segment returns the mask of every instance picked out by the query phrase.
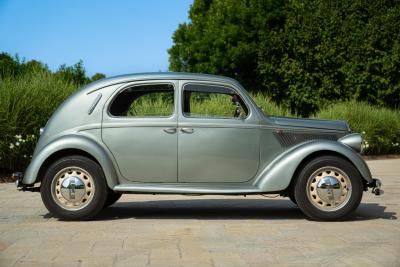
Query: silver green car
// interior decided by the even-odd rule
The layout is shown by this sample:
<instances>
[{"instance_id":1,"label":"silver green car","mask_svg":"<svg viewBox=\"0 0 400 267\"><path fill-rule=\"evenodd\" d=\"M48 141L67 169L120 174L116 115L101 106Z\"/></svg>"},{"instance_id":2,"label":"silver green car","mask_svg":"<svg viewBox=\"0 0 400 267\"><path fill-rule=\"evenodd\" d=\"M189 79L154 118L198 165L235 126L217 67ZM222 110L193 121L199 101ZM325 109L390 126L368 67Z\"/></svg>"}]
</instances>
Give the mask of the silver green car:
<instances>
[{"instance_id":1,"label":"silver green car","mask_svg":"<svg viewBox=\"0 0 400 267\"><path fill-rule=\"evenodd\" d=\"M360 134L352 133L347 123L343 121L300 119L269 116L260 109L237 81L225 77L201 74L177 73L150 73L119 76L105 79L89 84L68 98L55 112L43 129L30 164L25 172L17 175L17 186L25 190L39 189L45 206L56 218L81 220L90 219L104 208L114 203L125 193L232 195L265 194L278 194L289 197L304 213L308 218L316 220L337 220L345 217L358 207L364 191L371 187L375 194L381 194L380 181L372 178L369 168L360 155L362 139Z\"/></svg>"}]
</instances>

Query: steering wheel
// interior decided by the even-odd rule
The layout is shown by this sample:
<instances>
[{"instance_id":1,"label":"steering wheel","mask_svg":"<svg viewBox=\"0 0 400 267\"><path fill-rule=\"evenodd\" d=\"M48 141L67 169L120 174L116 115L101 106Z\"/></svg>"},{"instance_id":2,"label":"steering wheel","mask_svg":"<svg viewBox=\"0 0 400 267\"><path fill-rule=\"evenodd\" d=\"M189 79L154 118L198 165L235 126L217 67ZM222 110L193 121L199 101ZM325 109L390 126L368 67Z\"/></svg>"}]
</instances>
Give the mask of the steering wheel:
<instances>
[{"instance_id":1,"label":"steering wheel","mask_svg":"<svg viewBox=\"0 0 400 267\"><path fill-rule=\"evenodd\" d=\"M242 111L241 110L240 101L239 103L238 95L234 94L233 94L231 99L232 103L236 106L233 116L235 117L233 118L237 118L240 117Z\"/></svg>"}]
</instances>

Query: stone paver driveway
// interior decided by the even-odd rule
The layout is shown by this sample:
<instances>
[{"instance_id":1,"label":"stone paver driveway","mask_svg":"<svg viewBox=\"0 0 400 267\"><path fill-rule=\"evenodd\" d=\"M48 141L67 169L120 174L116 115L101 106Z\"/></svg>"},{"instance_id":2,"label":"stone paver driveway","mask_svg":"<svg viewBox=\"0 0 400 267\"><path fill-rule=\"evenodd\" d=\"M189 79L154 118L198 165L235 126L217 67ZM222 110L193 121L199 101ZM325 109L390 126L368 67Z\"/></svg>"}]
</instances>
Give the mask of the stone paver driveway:
<instances>
[{"instance_id":1,"label":"stone paver driveway","mask_svg":"<svg viewBox=\"0 0 400 267\"><path fill-rule=\"evenodd\" d=\"M379 198L369 193L364 194L361 206L349 220L344 222L314 222L306 220L298 208L287 199L281 198L269 199L261 196L235 197L205 196L201 197L181 196L125 195L119 202L102 212L96 220L87 222L63 222L51 217L43 205L38 193L16 191L14 184L0 184L0 266L163 266L356 266L400 266L400 223L398 218L400 210L400 159L368 161L374 176L382 178L385 194Z\"/></svg>"}]
</instances>

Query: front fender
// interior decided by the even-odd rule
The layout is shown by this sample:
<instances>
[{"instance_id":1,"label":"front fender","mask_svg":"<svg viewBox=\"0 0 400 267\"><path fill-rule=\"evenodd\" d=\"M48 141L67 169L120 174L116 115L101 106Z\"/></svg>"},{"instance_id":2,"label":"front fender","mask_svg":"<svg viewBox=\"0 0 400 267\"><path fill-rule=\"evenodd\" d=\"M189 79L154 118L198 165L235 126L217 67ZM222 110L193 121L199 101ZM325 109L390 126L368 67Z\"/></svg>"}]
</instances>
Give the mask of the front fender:
<instances>
[{"instance_id":1,"label":"front fender","mask_svg":"<svg viewBox=\"0 0 400 267\"><path fill-rule=\"evenodd\" d=\"M72 134L60 137L54 140L41 149L32 159L24 175L22 182L24 184L34 184L37 180L38 173L42 165L50 156L59 151L66 149L78 149L90 154L100 163L106 178L108 186L112 188L118 184L116 172L112 161L112 157L109 152L95 141L88 137L83 135Z\"/></svg>"},{"instance_id":2,"label":"front fender","mask_svg":"<svg viewBox=\"0 0 400 267\"><path fill-rule=\"evenodd\" d=\"M299 144L286 151L279 156L261 171L254 183L263 192L267 192L280 191L284 190L289 186L292 179L297 168L306 157L317 152L331 152L339 154L350 161L358 170L363 178L369 183L372 181L371 173L366 163L360 155L346 145L335 141L323 140L314 140Z\"/></svg>"}]
</instances>

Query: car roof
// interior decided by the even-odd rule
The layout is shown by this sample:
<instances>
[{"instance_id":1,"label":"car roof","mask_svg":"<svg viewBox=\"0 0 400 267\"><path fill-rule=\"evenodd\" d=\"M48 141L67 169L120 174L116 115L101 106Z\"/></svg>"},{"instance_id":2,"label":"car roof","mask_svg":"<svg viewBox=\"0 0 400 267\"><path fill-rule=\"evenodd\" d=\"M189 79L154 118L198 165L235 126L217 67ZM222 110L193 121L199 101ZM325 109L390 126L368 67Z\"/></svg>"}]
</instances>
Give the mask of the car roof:
<instances>
[{"instance_id":1,"label":"car roof","mask_svg":"<svg viewBox=\"0 0 400 267\"><path fill-rule=\"evenodd\" d=\"M194 73L178 72L157 72L153 73L141 73L120 75L102 79L89 84L81 89L89 92L95 91L104 87L116 84L123 83L140 80L176 80L197 80L210 81L231 83L238 84L238 82L234 79L222 76L207 74Z\"/></svg>"}]
</instances>

